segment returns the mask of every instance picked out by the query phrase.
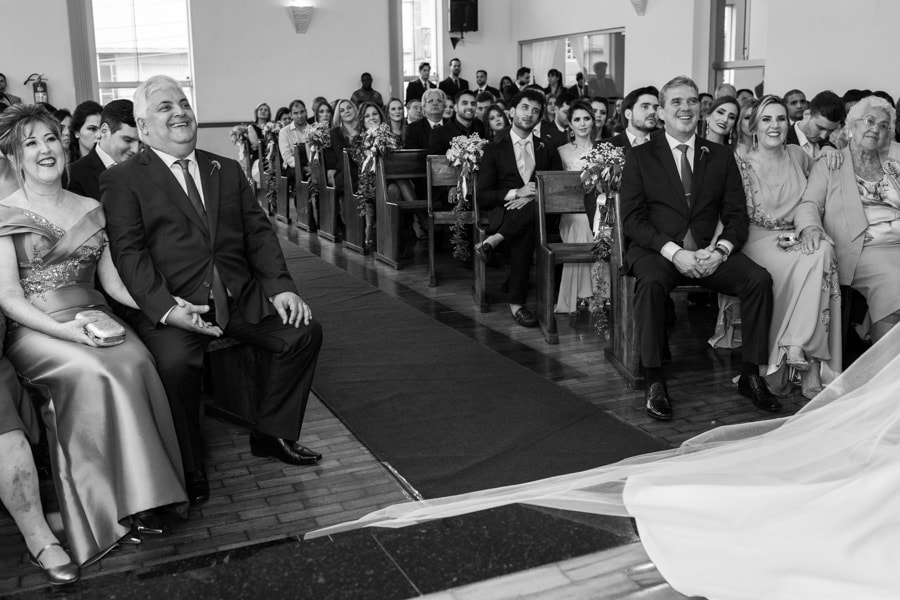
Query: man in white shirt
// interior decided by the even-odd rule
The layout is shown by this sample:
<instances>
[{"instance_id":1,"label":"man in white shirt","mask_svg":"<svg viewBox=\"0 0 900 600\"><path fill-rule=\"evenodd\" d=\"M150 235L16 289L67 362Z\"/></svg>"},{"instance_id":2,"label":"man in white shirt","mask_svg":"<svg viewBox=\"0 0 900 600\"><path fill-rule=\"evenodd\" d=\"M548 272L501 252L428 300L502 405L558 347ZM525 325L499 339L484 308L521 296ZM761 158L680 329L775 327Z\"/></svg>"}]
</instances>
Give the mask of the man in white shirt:
<instances>
[{"instance_id":1,"label":"man in white shirt","mask_svg":"<svg viewBox=\"0 0 900 600\"><path fill-rule=\"evenodd\" d=\"M476 72L475 80L476 84L475 94L476 92L476 100L479 95L486 92L491 94L495 100L501 97L501 94L499 90L487 84L487 79L488 75L486 71L481 69Z\"/></svg>"},{"instance_id":2,"label":"man in white shirt","mask_svg":"<svg viewBox=\"0 0 900 600\"><path fill-rule=\"evenodd\" d=\"M700 108L699 93L695 83L687 77L675 77L660 90L660 115L665 125L665 134L652 137L649 142L632 148L626 160L620 190L623 231L628 240L626 267L635 277L634 317L640 357L646 380L646 412L652 419L671 420L672 410L661 360L666 343L665 304L670 290L680 284L695 283L721 293L738 296L741 301L743 344L739 391L761 409L774 412L781 409L780 403L768 390L759 373L759 364L766 364L768 357L768 332L773 300L771 277L767 271L739 252L748 235L749 221L741 178L732 152L724 146L705 142L695 135ZM713 242L719 221L724 228Z\"/></svg>"},{"instance_id":3,"label":"man in white shirt","mask_svg":"<svg viewBox=\"0 0 900 600\"><path fill-rule=\"evenodd\" d=\"M132 100L120 99L109 102L103 109L100 125L101 139L87 155L69 165L68 191L100 200L100 176L106 169L115 164L123 162L138 152L140 143L134 117Z\"/></svg>"}]
</instances>

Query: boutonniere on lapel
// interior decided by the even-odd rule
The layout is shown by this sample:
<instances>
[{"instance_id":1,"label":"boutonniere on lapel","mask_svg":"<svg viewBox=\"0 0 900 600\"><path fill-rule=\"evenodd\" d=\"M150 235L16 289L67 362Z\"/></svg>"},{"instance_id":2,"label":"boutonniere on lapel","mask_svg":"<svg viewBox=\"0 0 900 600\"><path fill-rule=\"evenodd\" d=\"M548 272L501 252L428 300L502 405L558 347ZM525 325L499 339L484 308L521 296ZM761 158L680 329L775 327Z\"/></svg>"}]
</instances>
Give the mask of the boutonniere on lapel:
<instances>
[{"instance_id":1,"label":"boutonniere on lapel","mask_svg":"<svg viewBox=\"0 0 900 600\"><path fill-rule=\"evenodd\" d=\"M538 144L537 147L538 150L543 150L545 146L543 142L539 139L537 139Z\"/></svg>"},{"instance_id":2,"label":"boutonniere on lapel","mask_svg":"<svg viewBox=\"0 0 900 600\"><path fill-rule=\"evenodd\" d=\"M705 154L709 152L709 148L706 146L701 146L700 149L700 159L702 159L703 158Z\"/></svg>"},{"instance_id":3,"label":"boutonniere on lapel","mask_svg":"<svg viewBox=\"0 0 900 600\"><path fill-rule=\"evenodd\" d=\"M221 168L221 164L217 160L213 160L211 161L212 167L212 171L211 169L210 175L211 175Z\"/></svg>"}]
</instances>

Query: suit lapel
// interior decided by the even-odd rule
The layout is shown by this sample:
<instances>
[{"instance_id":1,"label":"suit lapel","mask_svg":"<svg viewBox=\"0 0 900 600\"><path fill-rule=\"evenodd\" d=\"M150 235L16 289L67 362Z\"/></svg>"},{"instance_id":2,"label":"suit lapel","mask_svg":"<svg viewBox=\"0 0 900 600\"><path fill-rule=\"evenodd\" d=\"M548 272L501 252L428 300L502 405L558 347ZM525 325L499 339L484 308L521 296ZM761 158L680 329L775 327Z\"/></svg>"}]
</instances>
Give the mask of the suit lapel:
<instances>
[{"instance_id":1,"label":"suit lapel","mask_svg":"<svg viewBox=\"0 0 900 600\"><path fill-rule=\"evenodd\" d=\"M525 182L521 178L516 160L512 139L508 132L498 143L499 162L507 166L516 176L520 183L517 187L523 186Z\"/></svg>"},{"instance_id":2,"label":"suit lapel","mask_svg":"<svg viewBox=\"0 0 900 600\"><path fill-rule=\"evenodd\" d=\"M146 148L142 153L139 160L141 165L145 166L147 179L160 189L185 215L190 221L205 233L209 232L208 226L194 208L185 192L171 171L153 150Z\"/></svg>"},{"instance_id":3,"label":"suit lapel","mask_svg":"<svg viewBox=\"0 0 900 600\"><path fill-rule=\"evenodd\" d=\"M216 236L219 207L219 190L221 167L218 162L211 161L205 153L201 151L195 151L198 166L200 173L201 182L208 219L208 224L211 242L215 240Z\"/></svg>"},{"instance_id":4,"label":"suit lapel","mask_svg":"<svg viewBox=\"0 0 900 600\"><path fill-rule=\"evenodd\" d=\"M700 199L699 193L708 161L708 151L703 151L701 147L705 147L701 142L700 137L695 137L695 147L694 152L692 184L692 208L697 205L697 201Z\"/></svg>"}]
</instances>

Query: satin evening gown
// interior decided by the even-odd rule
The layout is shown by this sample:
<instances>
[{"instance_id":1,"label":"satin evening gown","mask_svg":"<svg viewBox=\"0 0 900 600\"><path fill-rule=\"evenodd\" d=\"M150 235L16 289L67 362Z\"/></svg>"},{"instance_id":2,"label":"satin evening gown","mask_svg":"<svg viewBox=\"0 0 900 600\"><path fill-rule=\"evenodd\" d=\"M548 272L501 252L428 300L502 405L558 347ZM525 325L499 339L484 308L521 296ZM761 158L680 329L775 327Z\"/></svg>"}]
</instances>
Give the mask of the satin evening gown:
<instances>
[{"instance_id":1,"label":"satin evening gown","mask_svg":"<svg viewBox=\"0 0 900 600\"><path fill-rule=\"evenodd\" d=\"M592 264L578 264L572 263L563 265L558 298L554 309L554 313L572 313L577 311L578 299L592 298L593 294L591 272ZM591 229L591 223L587 215L583 213L561 215L559 229L562 240L567 243L593 243L593 233ZM578 148L571 144L566 144L558 148L564 169L570 171L581 171L584 166L583 155L588 152Z\"/></svg>"},{"instance_id":2,"label":"satin evening gown","mask_svg":"<svg viewBox=\"0 0 900 600\"><path fill-rule=\"evenodd\" d=\"M80 565L105 552L130 530L130 516L141 511L170 505L184 516L187 506L180 452L167 399L152 358L133 330L127 328L125 343L107 348L97 348L55 338L11 322L7 338L7 356L37 401L48 433L54 483L72 556ZM94 208L67 232L37 214L14 207L0 206L0 235L11 237L15 246L22 288L31 303L61 323L72 320L78 312L92 307L111 314L101 293L93 287L97 264L106 243L103 207Z\"/></svg>"}]
</instances>

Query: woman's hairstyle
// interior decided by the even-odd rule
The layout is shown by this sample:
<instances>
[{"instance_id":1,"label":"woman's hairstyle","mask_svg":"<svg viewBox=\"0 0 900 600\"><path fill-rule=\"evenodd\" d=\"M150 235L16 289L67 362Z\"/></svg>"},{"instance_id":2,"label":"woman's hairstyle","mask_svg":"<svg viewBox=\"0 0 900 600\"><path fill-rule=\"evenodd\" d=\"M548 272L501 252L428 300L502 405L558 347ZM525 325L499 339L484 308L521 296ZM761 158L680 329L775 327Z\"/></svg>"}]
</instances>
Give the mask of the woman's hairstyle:
<instances>
[{"instance_id":1,"label":"woman's hairstyle","mask_svg":"<svg viewBox=\"0 0 900 600\"><path fill-rule=\"evenodd\" d=\"M380 120L380 123L385 123L385 116L380 106L373 102L365 101L357 108L357 132L361 135L367 130L364 123L365 119L365 114L369 108L374 108L379 116Z\"/></svg>"},{"instance_id":2,"label":"woman's hairstyle","mask_svg":"<svg viewBox=\"0 0 900 600\"><path fill-rule=\"evenodd\" d=\"M764 110L770 106L776 105L782 107L787 116L788 110L787 106L781 97L769 94L752 102L752 106L750 109L750 116L749 127L751 134L755 135L755 131L759 125Z\"/></svg>"},{"instance_id":3,"label":"woman's hairstyle","mask_svg":"<svg viewBox=\"0 0 900 600\"><path fill-rule=\"evenodd\" d=\"M490 126L491 116L495 112L503 116L504 126L507 130L510 126L510 121L506 110L501 106L497 104L492 104L485 110L484 129L484 137L489 140L493 138L495 135Z\"/></svg>"},{"instance_id":4,"label":"woman's hairstyle","mask_svg":"<svg viewBox=\"0 0 900 600\"><path fill-rule=\"evenodd\" d=\"M23 144L28 128L39 123L44 124L59 140L61 137L60 122L42 106L16 104L0 113L0 151L11 160L15 167L15 175L20 187L24 187L24 179L22 166L24 150Z\"/></svg>"},{"instance_id":5,"label":"woman's hairstyle","mask_svg":"<svg viewBox=\"0 0 900 600\"><path fill-rule=\"evenodd\" d=\"M749 146L752 140L752 127L751 130L751 134L745 134L743 130L742 123L744 119L753 109L759 101L757 100L752 100L741 106L735 127L737 143Z\"/></svg>"},{"instance_id":6,"label":"woman's hairstyle","mask_svg":"<svg viewBox=\"0 0 900 600\"><path fill-rule=\"evenodd\" d=\"M339 98L334 101L333 107L332 123L332 127L343 127L343 122L340 113L340 109L343 103L349 104L356 110L355 104L351 101L343 98Z\"/></svg>"},{"instance_id":7,"label":"woman's hairstyle","mask_svg":"<svg viewBox=\"0 0 900 600\"><path fill-rule=\"evenodd\" d=\"M404 105L403 101L396 97L391 97L388 101L385 106L386 117L389 121L390 117L390 107L394 102L398 102L401 106L401 107L405 109L405 105ZM401 117L401 121L405 121L405 119Z\"/></svg>"},{"instance_id":8,"label":"woman's hairstyle","mask_svg":"<svg viewBox=\"0 0 900 600\"><path fill-rule=\"evenodd\" d=\"M269 111L268 121L272 120L272 114L271 107L267 103L263 102L258 104L254 110L253 120L251 121L255 124L258 123L259 115L259 111L261 107L266 107Z\"/></svg>"},{"instance_id":9,"label":"woman's hairstyle","mask_svg":"<svg viewBox=\"0 0 900 600\"><path fill-rule=\"evenodd\" d=\"M592 105L590 100L585 98L580 98L569 104L568 114L568 118L571 119L577 109L587 112L592 122L595 122L595 118ZM594 141L594 137L596 130L592 128L591 136L591 140Z\"/></svg>"},{"instance_id":10,"label":"woman's hairstyle","mask_svg":"<svg viewBox=\"0 0 900 600\"><path fill-rule=\"evenodd\" d=\"M870 95L863 98L851 107L846 117L846 122L845 129L848 134L851 124L863 118L869 112L876 110L881 110L889 117L890 123L890 130L892 137L896 124L896 113L892 105L879 96Z\"/></svg>"},{"instance_id":11,"label":"woman's hairstyle","mask_svg":"<svg viewBox=\"0 0 900 600\"><path fill-rule=\"evenodd\" d=\"M502 76L499 83L499 86L501 90L507 85L514 85L514 83L511 77L509 76Z\"/></svg>"},{"instance_id":12,"label":"woman's hairstyle","mask_svg":"<svg viewBox=\"0 0 900 600\"><path fill-rule=\"evenodd\" d=\"M61 123L64 119L68 118L72 119L72 113L68 109L64 108L60 108L52 113L55 118Z\"/></svg>"},{"instance_id":13,"label":"woman's hairstyle","mask_svg":"<svg viewBox=\"0 0 900 600\"><path fill-rule=\"evenodd\" d=\"M275 120L280 122L282 118L285 114L290 114L290 109L287 107L282 106L284 107L281 107L276 111Z\"/></svg>"},{"instance_id":14,"label":"woman's hairstyle","mask_svg":"<svg viewBox=\"0 0 900 600\"><path fill-rule=\"evenodd\" d=\"M71 135L69 153L70 161L74 161L81 157L81 153L79 143L79 138L75 135L84 125L88 117L95 115L100 116L103 109L100 104L92 100L88 100L77 105L72 115L72 122L70 126ZM134 114L138 115L137 110ZM137 92L135 97L137 98Z\"/></svg>"},{"instance_id":15,"label":"woman's hairstyle","mask_svg":"<svg viewBox=\"0 0 900 600\"><path fill-rule=\"evenodd\" d=\"M710 106L709 115L711 116L718 107L729 103L735 107L736 117L735 123L731 131L722 143L733 148L739 136L740 128L740 116L742 108L740 103L735 97L726 95L715 99Z\"/></svg>"},{"instance_id":16,"label":"woman's hairstyle","mask_svg":"<svg viewBox=\"0 0 900 600\"><path fill-rule=\"evenodd\" d=\"M322 96L317 96L314 100L312 104L312 112L311 116L314 122L318 122L318 112L322 105L328 106L330 112L331 111L331 107L326 98Z\"/></svg>"}]
</instances>

